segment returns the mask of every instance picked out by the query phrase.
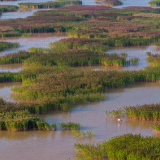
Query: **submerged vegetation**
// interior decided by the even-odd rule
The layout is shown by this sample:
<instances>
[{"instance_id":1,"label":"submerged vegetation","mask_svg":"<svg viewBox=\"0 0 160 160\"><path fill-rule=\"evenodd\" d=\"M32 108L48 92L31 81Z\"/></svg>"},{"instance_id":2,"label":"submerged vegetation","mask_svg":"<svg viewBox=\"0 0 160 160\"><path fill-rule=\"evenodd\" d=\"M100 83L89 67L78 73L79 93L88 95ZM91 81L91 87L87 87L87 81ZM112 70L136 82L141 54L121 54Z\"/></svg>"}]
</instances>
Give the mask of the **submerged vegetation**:
<instances>
[{"instance_id":1,"label":"submerged vegetation","mask_svg":"<svg viewBox=\"0 0 160 160\"><path fill-rule=\"evenodd\" d=\"M63 130L80 130L80 126L81 127L79 123L76 123L71 122L67 123L61 123L60 125L62 129Z\"/></svg>"},{"instance_id":2,"label":"submerged vegetation","mask_svg":"<svg viewBox=\"0 0 160 160\"><path fill-rule=\"evenodd\" d=\"M160 138L148 137L144 137L140 135L136 135L128 134L127 135L119 136L111 139L107 142L100 143L95 145L91 145L77 144L75 146L77 153L77 158L80 159L90 160L95 159L107 159L128 160L132 159L137 160L143 159L150 160L158 160L160 156L160 151L159 147L160 143Z\"/></svg>"}]
</instances>

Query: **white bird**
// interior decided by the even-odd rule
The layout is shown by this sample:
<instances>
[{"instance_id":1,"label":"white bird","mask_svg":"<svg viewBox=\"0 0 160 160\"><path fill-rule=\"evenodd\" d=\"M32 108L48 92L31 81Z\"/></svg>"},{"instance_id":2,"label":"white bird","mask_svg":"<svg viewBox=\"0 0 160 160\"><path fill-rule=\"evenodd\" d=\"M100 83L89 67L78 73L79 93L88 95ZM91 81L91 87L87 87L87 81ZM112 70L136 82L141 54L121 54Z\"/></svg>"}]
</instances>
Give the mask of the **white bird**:
<instances>
[{"instance_id":1,"label":"white bird","mask_svg":"<svg viewBox=\"0 0 160 160\"><path fill-rule=\"evenodd\" d=\"M119 117L118 120L118 121L122 121Z\"/></svg>"}]
</instances>

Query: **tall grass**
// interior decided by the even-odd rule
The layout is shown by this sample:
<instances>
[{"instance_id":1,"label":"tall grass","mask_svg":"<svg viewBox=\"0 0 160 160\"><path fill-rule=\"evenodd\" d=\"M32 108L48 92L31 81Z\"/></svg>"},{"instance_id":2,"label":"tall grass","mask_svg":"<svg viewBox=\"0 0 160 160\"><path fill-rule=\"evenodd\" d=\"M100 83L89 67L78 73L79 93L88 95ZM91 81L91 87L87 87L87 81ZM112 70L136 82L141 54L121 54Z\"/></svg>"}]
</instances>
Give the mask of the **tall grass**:
<instances>
[{"instance_id":1,"label":"tall grass","mask_svg":"<svg viewBox=\"0 0 160 160\"><path fill-rule=\"evenodd\" d=\"M129 106L124 108L124 110L116 110L111 112L111 114L117 116L117 115L121 115L123 114L131 118L141 120L150 120L159 121L160 119L160 104L158 103L156 104L148 104L133 106Z\"/></svg>"},{"instance_id":2,"label":"tall grass","mask_svg":"<svg viewBox=\"0 0 160 160\"><path fill-rule=\"evenodd\" d=\"M0 42L0 51L7 50L5 49L15 48L19 47L19 43L3 42Z\"/></svg>"},{"instance_id":3,"label":"tall grass","mask_svg":"<svg viewBox=\"0 0 160 160\"><path fill-rule=\"evenodd\" d=\"M41 120L36 116L31 114L26 110L21 110L23 111L8 112L4 112L0 113L0 130L14 131L18 131L35 130L49 130L50 127L49 126L47 123Z\"/></svg>"},{"instance_id":4,"label":"tall grass","mask_svg":"<svg viewBox=\"0 0 160 160\"><path fill-rule=\"evenodd\" d=\"M78 0L58 0L54 1L51 1L39 3L20 3L17 5L21 8L28 8L35 9L50 8L57 8L62 7L68 5L81 5L82 3L82 1Z\"/></svg>"}]
</instances>

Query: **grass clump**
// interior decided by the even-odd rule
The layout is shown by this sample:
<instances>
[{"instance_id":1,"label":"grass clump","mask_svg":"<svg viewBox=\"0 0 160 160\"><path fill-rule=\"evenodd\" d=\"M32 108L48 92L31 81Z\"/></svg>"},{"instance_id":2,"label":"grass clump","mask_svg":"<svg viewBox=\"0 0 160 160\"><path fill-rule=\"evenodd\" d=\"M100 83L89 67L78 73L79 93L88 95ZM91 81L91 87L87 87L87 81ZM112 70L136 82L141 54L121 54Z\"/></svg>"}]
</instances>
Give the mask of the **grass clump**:
<instances>
[{"instance_id":1,"label":"grass clump","mask_svg":"<svg viewBox=\"0 0 160 160\"><path fill-rule=\"evenodd\" d=\"M62 129L63 130L80 130L80 126L81 127L79 123L76 123L71 122L67 123L61 123L60 126Z\"/></svg>"},{"instance_id":2,"label":"grass clump","mask_svg":"<svg viewBox=\"0 0 160 160\"><path fill-rule=\"evenodd\" d=\"M72 132L76 137L81 138L91 138L95 137L95 135L92 131L88 131L84 132L82 131L72 130Z\"/></svg>"},{"instance_id":3,"label":"grass clump","mask_svg":"<svg viewBox=\"0 0 160 160\"><path fill-rule=\"evenodd\" d=\"M51 124L51 129L54 131L58 130L57 129L57 125L54 123Z\"/></svg>"}]
</instances>

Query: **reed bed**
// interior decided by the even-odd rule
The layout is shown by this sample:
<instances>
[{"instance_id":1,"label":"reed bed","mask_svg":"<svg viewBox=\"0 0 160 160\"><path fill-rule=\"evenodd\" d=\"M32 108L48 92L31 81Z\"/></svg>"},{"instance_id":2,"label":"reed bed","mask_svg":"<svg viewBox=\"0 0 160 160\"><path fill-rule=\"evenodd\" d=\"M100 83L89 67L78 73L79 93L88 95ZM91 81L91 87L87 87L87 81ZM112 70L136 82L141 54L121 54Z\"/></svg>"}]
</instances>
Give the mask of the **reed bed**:
<instances>
[{"instance_id":1,"label":"reed bed","mask_svg":"<svg viewBox=\"0 0 160 160\"><path fill-rule=\"evenodd\" d=\"M5 72L1 72L0 75L0 83L9 82L22 82L22 75L19 73L15 73Z\"/></svg>"},{"instance_id":2,"label":"reed bed","mask_svg":"<svg viewBox=\"0 0 160 160\"><path fill-rule=\"evenodd\" d=\"M1 51L12 48L18 48L19 47L19 43L3 42L0 42L0 51Z\"/></svg>"},{"instance_id":3,"label":"reed bed","mask_svg":"<svg viewBox=\"0 0 160 160\"><path fill-rule=\"evenodd\" d=\"M115 110L109 113L115 116L120 116L124 114L125 115L131 118L141 120L146 120L159 121L160 119L160 104L159 103L155 104L148 104L133 106L129 106L124 108L124 110ZM108 112L107 113L108 115Z\"/></svg>"},{"instance_id":4,"label":"reed bed","mask_svg":"<svg viewBox=\"0 0 160 160\"><path fill-rule=\"evenodd\" d=\"M18 7L14 5L0 5L0 13L7 12L14 12L18 10Z\"/></svg>"},{"instance_id":5,"label":"reed bed","mask_svg":"<svg viewBox=\"0 0 160 160\"><path fill-rule=\"evenodd\" d=\"M70 50L58 52L51 49L36 48L32 48L31 50L30 48L30 52L20 51L20 52L0 57L0 64L6 64L21 63L25 64L23 66L25 69L32 66L36 67L41 66L69 66L73 67L78 66L89 66L96 65L115 66L125 66L135 64L137 63L132 59L127 60L127 55L125 54L119 55L116 53L107 53L99 51L79 50Z\"/></svg>"},{"instance_id":6,"label":"reed bed","mask_svg":"<svg viewBox=\"0 0 160 160\"><path fill-rule=\"evenodd\" d=\"M52 10L48 11L44 11L35 13L34 16L31 16L24 19L6 20L2 20L0 23L0 35L5 36L20 36L24 34L28 34L30 35L36 33L50 33L54 32L58 33L61 32L65 32L68 36L72 37L93 39L97 39L97 42L95 42L96 48L99 44L99 39L105 39L111 41L114 39L114 46L122 46L141 45L148 44L155 41L159 40L159 34L157 33L158 17L155 15L160 12L159 9L156 9L140 7L118 9L114 9L110 7L104 6L88 6L76 5L74 6L67 6ZM152 13L156 18L150 17L145 18L142 16L134 16L134 14L138 14L145 13ZM64 3L64 1L57 1L56 3ZM108 45L104 43L104 47Z\"/></svg>"},{"instance_id":7,"label":"reed bed","mask_svg":"<svg viewBox=\"0 0 160 160\"><path fill-rule=\"evenodd\" d=\"M21 72L21 77L23 85L19 87L12 88L14 98L23 102L27 104L32 104L32 113L41 113L45 112L50 109L55 110L55 109L66 110L70 109L73 106L78 103L84 103L93 101L97 101L105 98L106 95L104 93L107 88L112 88L125 87L126 85L133 84L139 82L155 82L160 80L159 68L147 68L146 70L138 71L124 71L120 72L116 71L98 71L84 70L72 68L64 67L60 67L54 66L56 67L43 66L35 68L34 66L26 70Z\"/></svg>"},{"instance_id":8,"label":"reed bed","mask_svg":"<svg viewBox=\"0 0 160 160\"><path fill-rule=\"evenodd\" d=\"M29 58L30 58L30 57L35 55L35 53L31 53L24 51L19 51L19 52L11 54L10 54L0 57L0 64L10 64L19 63L23 63L24 61L25 60Z\"/></svg>"},{"instance_id":9,"label":"reed bed","mask_svg":"<svg viewBox=\"0 0 160 160\"><path fill-rule=\"evenodd\" d=\"M134 39L127 39L119 37L120 38L113 38L99 39L77 38L73 38L63 39L57 42L53 43L50 44L50 47L56 51L64 51L70 49L88 50L97 51L105 51L111 48L112 47L126 47L133 46L144 45L148 44L151 40L152 39L145 39L141 40L133 38Z\"/></svg>"},{"instance_id":10,"label":"reed bed","mask_svg":"<svg viewBox=\"0 0 160 160\"><path fill-rule=\"evenodd\" d=\"M150 6L160 6L160 1L158 0L152 0L148 3L149 5Z\"/></svg>"},{"instance_id":11,"label":"reed bed","mask_svg":"<svg viewBox=\"0 0 160 160\"><path fill-rule=\"evenodd\" d=\"M18 131L35 130L49 130L50 127L49 126L47 123L41 120L36 116L31 114L26 110L22 111L10 112L4 112L0 113L0 130L14 131Z\"/></svg>"},{"instance_id":12,"label":"reed bed","mask_svg":"<svg viewBox=\"0 0 160 160\"><path fill-rule=\"evenodd\" d=\"M25 8L29 9L28 8L34 9L38 9L53 8L57 8L62 7L68 5L82 5L82 1L78 0L58 0L54 1L51 1L39 3L18 3L18 6L21 8Z\"/></svg>"},{"instance_id":13,"label":"reed bed","mask_svg":"<svg viewBox=\"0 0 160 160\"><path fill-rule=\"evenodd\" d=\"M99 143L95 145L90 145L76 144L75 147L77 154L78 155L76 155L78 159L84 159L88 160L97 159L110 159L108 160L114 159L121 160L123 159L128 160L132 159L137 160L143 160L141 159L150 160L159 160L160 155L160 151L159 147L160 143L160 138L150 137L144 137L140 135L137 135L127 134L125 135L124 135L112 138L107 142Z\"/></svg>"}]
</instances>

